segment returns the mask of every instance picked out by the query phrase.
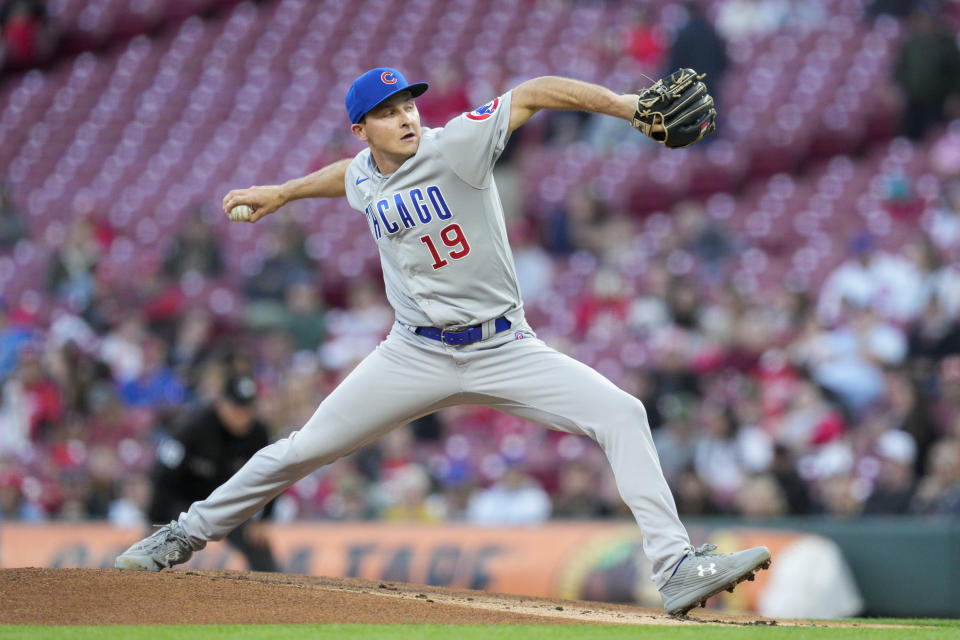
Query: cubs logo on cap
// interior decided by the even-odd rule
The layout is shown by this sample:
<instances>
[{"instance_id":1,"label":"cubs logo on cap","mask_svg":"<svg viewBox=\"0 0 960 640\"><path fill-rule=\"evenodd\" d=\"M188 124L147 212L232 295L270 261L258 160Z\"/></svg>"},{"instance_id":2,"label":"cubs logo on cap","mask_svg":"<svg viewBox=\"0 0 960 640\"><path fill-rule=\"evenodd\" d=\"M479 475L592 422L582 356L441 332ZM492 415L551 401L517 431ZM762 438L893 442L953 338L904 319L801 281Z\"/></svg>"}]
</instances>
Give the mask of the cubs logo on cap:
<instances>
[{"instance_id":1,"label":"cubs logo on cap","mask_svg":"<svg viewBox=\"0 0 960 640\"><path fill-rule=\"evenodd\" d=\"M383 101L400 92L406 90L410 92L413 97L417 97L425 92L428 87L427 83L419 83L409 84L404 77L397 69L382 67L369 70L354 81L347 93L345 103L351 123L355 124L360 122L366 114Z\"/></svg>"},{"instance_id":2,"label":"cubs logo on cap","mask_svg":"<svg viewBox=\"0 0 960 640\"><path fill-rule=\"evenodd\" d=\"M497 111L500 101L499 97L492 101L478 108L471 112L464 114L468 119L476 121L482 121L488 119Z\"/></svg>"}]
</instances>

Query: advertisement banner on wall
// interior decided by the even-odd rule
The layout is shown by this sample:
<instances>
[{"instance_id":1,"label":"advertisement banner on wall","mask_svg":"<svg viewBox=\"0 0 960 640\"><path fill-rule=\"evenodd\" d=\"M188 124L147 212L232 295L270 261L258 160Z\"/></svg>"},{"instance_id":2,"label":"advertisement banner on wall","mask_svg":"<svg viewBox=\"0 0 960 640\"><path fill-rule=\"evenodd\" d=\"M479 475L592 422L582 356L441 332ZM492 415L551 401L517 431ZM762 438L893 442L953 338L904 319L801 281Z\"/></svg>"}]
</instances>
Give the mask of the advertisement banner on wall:
<instances>
[{"instance_id":1,"label":"advertisement banner on wall","mask_svg":"<svg viewBox=\"0 0 960 640\"><path fill-rule=\"evenodd\" d=\"M659 595L650 578L650 566L643 554L639 529L631 524L603 522L549 523L533 527L498 528L451 525L352 523L317 523L271 526L270 535L274 552L284 573L359 578L484 590L525 595L612 602L631 602L654 607L661 606ZM144 535L142 531L116 529L106 524L86 523L33 525L12 523L0 526L0 567L73 567L112 568L115 556ZM732 594L723 594L712 600L710 605L730 611L762 612L770 596L769 584L776 581L777 556L789 558L793 549L807 548L815 538L821 548L820 556L830 555L830 542L818 537L792 532L740 528L690 532L695 541L711 540L722 552L760 545L769 546L775 560L771 571L760 572L756 581L744 584ZM199 553L185 566L194 569L247 569L243 557L224 542L215 542ZM775 601L795 601L796 594L776 595ZM836 601L836 594L823 594L824 599ZM831 562L844 564L837 552Z\"/></svg>"}]
</instances>

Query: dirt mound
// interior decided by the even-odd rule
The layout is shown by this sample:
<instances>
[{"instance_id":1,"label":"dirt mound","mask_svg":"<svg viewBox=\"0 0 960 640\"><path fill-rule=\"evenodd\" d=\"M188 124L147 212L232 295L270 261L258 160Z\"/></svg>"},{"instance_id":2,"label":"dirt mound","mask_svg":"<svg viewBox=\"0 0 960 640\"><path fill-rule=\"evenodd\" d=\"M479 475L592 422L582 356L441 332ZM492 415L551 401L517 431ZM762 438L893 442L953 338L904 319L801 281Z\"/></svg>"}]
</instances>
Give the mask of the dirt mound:
<instances>
[{"instance_id":1,"label":"dirt mound","mask_svg":"<svg viewBox=\"0 0 960 640\"><path fill-rule=\"evenodd\" d=\"M48 624L67 625L211 623L234 624L295 623L382 623L497 624L687 624L707 621L740 624L773 623L753 617L722 616L710 611L696 613L687 621L674 619L659 611L623 605L555 600L349 579L226 571L167 570L160 573L124 572L106 569L21 569L0 569L0 624Z\"/></svg>"}]
</instances>

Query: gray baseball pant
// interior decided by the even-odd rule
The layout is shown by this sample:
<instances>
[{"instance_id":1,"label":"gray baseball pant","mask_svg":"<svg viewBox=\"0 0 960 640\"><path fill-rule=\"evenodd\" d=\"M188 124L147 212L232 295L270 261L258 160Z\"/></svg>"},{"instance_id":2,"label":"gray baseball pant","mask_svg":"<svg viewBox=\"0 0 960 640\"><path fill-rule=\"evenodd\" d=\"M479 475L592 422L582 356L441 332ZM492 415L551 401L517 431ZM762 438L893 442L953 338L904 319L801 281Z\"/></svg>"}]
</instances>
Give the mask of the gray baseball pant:
<instances>
[{"instance_id":1,"label":"gray baseball pant","mask_svg":"<svg viewBox=\"0 0 960 640\"><path fill-rule=\"evenodd\" d=\"M518 341L515 329L467 346L452 347L417 335L397 324L388 337L325 398L309 421L299 430L261 450L229 480L180 516L180 523L196 550L208 541L220 539L260 510L266 503L302 477L413 420L446 407L478 403L565 432L589 436L599 444L611 464L621 497L631 510L642 531L643 548L652 565L654 582L659 589L669 579L671 570L692 547L677 514L674 500L662 472L642 403L591 368L551 348L528 332Z\"/></svg>"}]
</instances>

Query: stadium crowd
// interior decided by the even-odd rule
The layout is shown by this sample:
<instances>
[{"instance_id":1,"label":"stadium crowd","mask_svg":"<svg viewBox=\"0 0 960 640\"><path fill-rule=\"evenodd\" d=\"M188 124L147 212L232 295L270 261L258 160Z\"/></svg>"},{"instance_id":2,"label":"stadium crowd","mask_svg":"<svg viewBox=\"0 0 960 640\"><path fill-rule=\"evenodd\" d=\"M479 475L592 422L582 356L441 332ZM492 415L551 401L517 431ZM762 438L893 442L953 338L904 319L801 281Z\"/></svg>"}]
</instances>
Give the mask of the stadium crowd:
<instances>
[{"instance_id":1,"label":"stadium crowd","mask_svg":"<svg viewBox=\"0 0 960 640\"><path fill-rule=\"evenodd\" d=\"M960 120L947 133L935 120L923 149L943 156L938 195L894 220L895 251L865 230L845 239L849 251L822 282L775 282L749 288L732 276L734 263L751 247L752 239L708 214L700 200L681 200L668 213L644 217L614 209L586 183L550 210L529 210L521 193L509 190L527 145L591 137L589 120L560 116L532 125L533 135L516 136L500 167L506 199L514 198L510 235L531 325L546 341L591 364L645 403L665 471L683 515L737 515L755 519L806 513L856 518L862 514L960 515L960 192ZM393 319L376 274L359 272L345 283L326 278L301 220L281 214L256 226L264 241L249 274L228 273L211 205L200 203L176 237L162 239L167 258L155 269L119 271L102 259L122 232L96 209L68 222L59 249L50 256L43 294L1 301L0 321L0 519L47 520L107 519L121 526L144 527L154 453L191 408L215 398L229 375L250 374L259 384L258 410L278 439L303 424L323 397L390 329ZM273 518L529 523L554 518L628 517L601 451L587 439L551 431L481 407L463 406L428 416L301 480L278 499ZM452 69L443 69L420 108L438 121L470 104ZM0 189L0 252L9 252L32 233L22 204L10 188ZM220 315L188 293L213 280L226 285L239 301L237 313ZM629 39L637 59L660 60L671 55L641 19ZM752 26L743 19L753 2L729 2L717 25L726 38ZM656 245L644 245L643 269L629 262L641 228L656 228ZM910 183L891 186L890 207L897 206L896 189L915 190ZM812 9L803 20L823 20Z\"/></svg>"}]
</instances>

